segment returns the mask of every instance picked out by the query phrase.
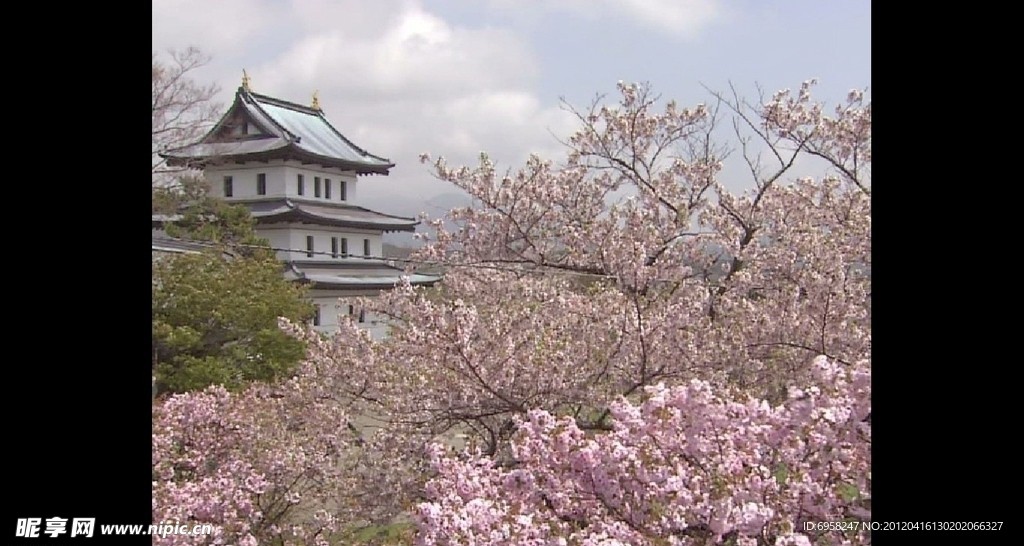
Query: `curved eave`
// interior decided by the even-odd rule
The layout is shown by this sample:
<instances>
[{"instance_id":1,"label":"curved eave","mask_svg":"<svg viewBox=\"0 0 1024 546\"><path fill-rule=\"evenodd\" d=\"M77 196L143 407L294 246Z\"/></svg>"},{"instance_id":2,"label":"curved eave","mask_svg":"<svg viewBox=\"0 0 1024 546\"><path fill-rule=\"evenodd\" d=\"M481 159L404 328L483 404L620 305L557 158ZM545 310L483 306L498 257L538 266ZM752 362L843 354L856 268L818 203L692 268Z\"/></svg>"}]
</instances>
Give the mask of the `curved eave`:
<instances>
[{"instance_id":1,"label":"curved eave","mask_svg":"<svg viewBox=\"0 0 1024 546\"><path fill-rule=\"evenodd\" d=\"M287 147L281 149L281 153L288 154L289 152L295 156L291 158L307 163L317 164L349 171L354 171L358 174L375 174L388 175L390 169L396 165L392 163L377 164L357 162L324 156L307 151L292 143Z\"/></svg>"},{"instance_id":2,"label":"curved eave","mask_svg":"<svg viewBox=\"0 0 1024 546\"><path fill-rule=\"evenodd\" d=\"M373 174L389 175L389 169L395 167L394 163L376 164L370 164L329 157L311 153L298 147L294 144L289 144L280 148L259 152L217 155L213 156L180 156L171 154L161 155L170 166L190 166L196 168L230 162L268 162L272 160L295 160L308 164L312 164L339 169L345 171L353 171L360 175Z\"/></svg>"},{"instance_id":3,"label":"curved eave","mask_svg":"<svg viewBox=\"0 0 1024 546\"><path fill-rule=\"evenodd\" d=\"M344 258L340 261L300 260L291 260L286 263L302 271L308 268L348 271L353 270L359 270L378 269L385 267L394 270L396 274L401 275L403 271L388 264L388 260L384 260L355 255L349 255L348 258Z\"/></svg>"},{"instance_id":4,"label":"curved eave","mask_svg":"<svg viewBox=\"0 0 1024 546\"><path fill-rule=\"evenodd\" d=\"M390 290L396 288L400 282L364 283L332 282L320 280L312 280L305 278L300 278L293 281L304 285L308 285L310 288L333 289L356 290ZM409 283L413 286L421 286L428 287L432 286L442 279L438 278L433 280L415 281Z\"/></svg>"},{"instance_id":5,"label":"curved eave","mask_svg":"<svg viewBox=\"0 0 1024 546\"><path fill-rule=\"evenodd\" d=\"M311 214L300 209L293 209L280 213L255 216L257 224L270 224L294 222L337 227L377 230L388 232L415 232L415 227L420 223L416 221L406 224L387 224L371 222L363 222L338 219Z\"/></svg>"}]
</instances>

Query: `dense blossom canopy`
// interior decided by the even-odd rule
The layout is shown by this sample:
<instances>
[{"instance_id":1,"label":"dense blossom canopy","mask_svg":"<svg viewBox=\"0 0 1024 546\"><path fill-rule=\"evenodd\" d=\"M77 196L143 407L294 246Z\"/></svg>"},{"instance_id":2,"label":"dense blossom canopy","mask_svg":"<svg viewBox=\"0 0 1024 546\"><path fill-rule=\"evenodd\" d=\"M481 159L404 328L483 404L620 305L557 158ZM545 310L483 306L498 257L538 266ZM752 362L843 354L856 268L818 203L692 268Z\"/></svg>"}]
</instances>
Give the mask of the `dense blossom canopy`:
<instances>
[{"instance_id":1,"label":"dense blossom canopy","mask_svg":"<svg viewBox=\"0 0 1024 546\"><path fill-rule=\"evenodd\" d=\"M672 389L660 384L645 389L647 398L638 405L624 400L611 405L612 432L588 436L571 417L556 417L543 410L530 410L513 439L514 466L502 468L489 459L452 460L435 451L435 464L441 475L429 483L427 491L434 501L419 505L423 532L417 544L538 545L558 544L605 545L704 544L735 538L738 544L801 543L805 522L837 521L866 514L860 506L860 491L867 491L870 473L869 374L864 364L849 368L820 358L811 367L820 387L791 390L787 402L774 407L764 400L719 395L708 383L696 379ZM835 542L864 537L864 533L834 533Z\"/></svg>"},{"instance_id":2,"label":"dense blossom canopy","mask_svg":"<svg viewBox=\"0 0 1024 546\"><path fill-rule=\"evenodd\" d=\"M291 384L309 385L291 392L297 401L278 406L278 398L257 396L263 387L235 396L216 391L176 398L158 411L162 426L154 435L155 513L167 514L169 498L195 519L220 518L237 538L262 537L267 515L253 516L266 491L289 491L297 476L318 476L324 514L334 522L383 522L404 511L416 514L418 544L755 544L864 543L865 534L807 531L803 522L870 516L871 105L859 90L831 112L811 98L812 81L752 105L735 98L689 108L661 102L644 86L621 84L618 104L597 101L587 110L574 110L582 127L566 141L569 153L560 164L532 157L520 171L501 173L485 154L473 169L432 160L436 175L472 195L474 204L435 221L425 246L412 260L445 266L445 281L436 289L401 287L362 304L393 319L391 335L377 344L348 323L330 340L290 327L309 347L307 364ZM716 142L724 128L735 129L735 151L747 161L750 191L729 193L720 179L728 150ZM188 425L191 435L208 428L209 446L182 456L181 419L195 412L227 416ZM326 534L319 520L295 516L294 540L317 541ZM347 415L372 416L383 431L351 436ZM295 448L306 455L284 475L270 471ZM304 421L279 440L271 416ZM226 403L235 414L200 409Z\"/></svg>"}]
</instances>

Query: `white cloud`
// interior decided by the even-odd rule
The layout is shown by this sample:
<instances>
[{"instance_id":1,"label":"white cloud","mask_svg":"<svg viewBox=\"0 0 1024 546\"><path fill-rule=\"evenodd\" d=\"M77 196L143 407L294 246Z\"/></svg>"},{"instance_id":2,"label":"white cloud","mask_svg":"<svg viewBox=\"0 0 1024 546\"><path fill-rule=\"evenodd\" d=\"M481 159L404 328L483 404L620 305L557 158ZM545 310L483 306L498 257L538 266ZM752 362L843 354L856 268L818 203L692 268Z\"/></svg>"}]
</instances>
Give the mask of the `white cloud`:
<instances>
[{"instance_id":1,"label":"white cloud","mask_svg":"<svg viewBox=\"0 0 1024 546\"><path fill-rule=\"evenodd\" d=\"M563 149L551 135L563 137L575 126L571 116L554 105L544 106L534 95L524 92L500 91L463 97L448 103L444 114L453 119L467 120L458 131L442 142L442 148L456 150L467 156L485 150L495 159L505 161L524 159L529 152L549 155ZM515 149L524 157L502 157L496 153L495 147Z\"/></svg>"},{"instance_id":2,"label":"white cloud","mask_svg":"<svg viewBox=\"0 0 1024 546\"><path fill-rule=\"evenodd\" d=\"M604 4L619 10L624 14L634 17L638 21L667 32L676 33L688 37L695 36L708 25L717 19L721 14L720 2L716 0L605 0Z\"/></svg>"},{"instance_id":3,"label":"white cloud","mask_svg":"<svg viewBox=\"0 0 1024 546\"><path fill-rule=\"evenodd\" d=\"M382 29L391 28L409 9L416 9L419 3L415 0L394 0L376 1L356 0L291 0L288 4L288 12L293 19L291 23L304 32L316 33L328 30L340 30L361 40L372 39L380 35Z\"/></svg>"},{"instance_id":4,"label":"white cloud","mask_svg":"<svg viewBox=\"0 0 1024 546\"><path fill-rule=\"evenodd\" d=\"M214 57L214 63L199 75L223 86L223 100L229 103L243 67L248 70L255 91L299 103L309 103L314 90L318 90L321 104L333 125L359 145L398 164L388 178L368 177L359 192L364 205L397 214L436 213L428 204L454 189L433 179L417 159L420 152L443 155L455 163L474 162L481 150L506 167L520 165L530 152L552 154L562 150L551 133L566 136L571 119L558 108L555 97L537 97L539 60L521 36L500 28L470 28L449 22L412 0L386 2L297 0L262 13L264 0L225 0L231 7L199 8L199 0L154 0L154 50L177 44L175 37L198 45ZM215 9L217 17L194 17L198 10ZM166 15L191 10L192 17Z\"/></svg>"},{"instance_id":5,"label":"white cloud","mask_svg":"<svg viewBox=\"0 0 1024 546\"><path fill-rule=\"evenodd\" d=\"M254 43L264 38L268 29L280 19L282 7L279 3L267 0L219 0L213 3L206 0L153 0L153 49L158 52L172 47L179 49L194 45L207 52L215 52L219 55L231 55L252 47Z\"/></svg>"},{"instance_id":6,"label":"white cloud","mask_svg":"<svg viewBox=\"0 0 1024 546\"><path fill-rule=\"evenodd\" d=\"M550 13L557 12L569 13L576 16L601 20L617 20L624 18L636 24L670 35L687 39L695 38L708 27L719 20L725 15L726 9L721 0L561 0L555 3L548 0L491 0L489 5L524 18L536 18L540 12Z\"/></svg>"},{"instance_id":7,"label":"white cloud","mask_svg":"<svg viewBox=\"0 0 1024 546\"><path fill-rule=\"evenodd\" d=\"M536 62L523 42L507 31L453 28L441 19L415 6L411 6L388 27L381 28L375 36L363 37L346 29L333 29L305 35L281 55L260 67L262 85L283 91L314 86L331 89L349 99L356 97L377 101L411 99L432 100L490 89L528 86L536 74Z\"/></svg>"}]
</instances>

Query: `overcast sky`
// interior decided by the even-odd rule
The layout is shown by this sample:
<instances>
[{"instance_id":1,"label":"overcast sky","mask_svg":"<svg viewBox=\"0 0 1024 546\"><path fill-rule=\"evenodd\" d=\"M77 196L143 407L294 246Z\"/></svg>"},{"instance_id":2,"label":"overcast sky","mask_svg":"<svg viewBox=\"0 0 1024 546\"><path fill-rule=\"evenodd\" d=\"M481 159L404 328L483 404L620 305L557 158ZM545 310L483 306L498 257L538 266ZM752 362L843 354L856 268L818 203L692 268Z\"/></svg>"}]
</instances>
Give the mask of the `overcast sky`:
<instances>
[{"instance_id":1,"label":"overcast sky","mask_svg":"<svg viewBox=\"0 0 1024 546\"><path fill-rule=\"evenodd\" d=\"M307 105L317 89L322 107L334 126L362 147L397 164L388 177L361 177L359 204L393 214L438 216L455 201L452 188L432 179L426 166L418 162L420 152L442 155L454 163L470 163L484 150L502 167L515 167L533 152L558 160L563 152L555 137L565 137L575 126L559 106L560 97L582 107L598 93L614 94L616 81L650 82L657 92L686 106L710 100L703 86L726 90L730 81L752 98L758 85L767 90L798 87L805 79L818 78L817 95L833 103L842 99L850 89L870 87L870 2L853 0L731 1L703 0L237 0L153 0L153 51L197 46L213 58L196 78L220 85L223 106L229 105L246 68L254 91Z\"/></svg>"}]
</instances>

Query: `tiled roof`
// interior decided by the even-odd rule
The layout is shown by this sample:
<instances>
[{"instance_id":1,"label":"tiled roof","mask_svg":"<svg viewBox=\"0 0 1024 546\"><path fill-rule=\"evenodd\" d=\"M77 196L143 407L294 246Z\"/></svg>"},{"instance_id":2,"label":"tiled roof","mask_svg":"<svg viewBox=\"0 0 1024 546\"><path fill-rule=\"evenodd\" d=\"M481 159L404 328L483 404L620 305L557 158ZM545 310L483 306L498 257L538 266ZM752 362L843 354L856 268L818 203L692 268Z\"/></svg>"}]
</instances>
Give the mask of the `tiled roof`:
<instances>
[{"instance_id":1,"label":"tiled roof","mask_svg":"<svg viewBox=\"0 0 1024 546\"><path fill-rule=\"evenodd\" d=\"M331 271L308 269L306 265L300 266L292 261L288 265L287 276L293 280L312 283L314 287L329 288L392 288L404 278L408 278L410 283L414 285L431 285L439 281L441 277L414 273L410 274L399 269L382 264L378 268L368 269L354 269Z\"/></svg>"},{"instance_id":2,"label":"tiled roof","mask_svg":"<svg viewBox=\"0 0 1024 546\"><path fill-rule=\"evenodd\" d=\"M413 232L418 222L415 218L395 216L352 205L336 204L317 204L289 198L273 198L253 200L238 200L233 202L247 206L252 216L260 223L287 222L302 222L314 224L356 228L377 229L390 232Z\"/></svg>"},{"instance_id":3,"label":"tiled roof","mask_svg":"<svg viewBox=\"0 0 1024 546\"><path fill-rule=\"evenodd\" d=\"M292 158L365 174L386 174L394 164L359 147L339 132L326 118L323 111L252 92L239 88L232 106L213 130L197 143L162 155L173 165L225 157L244 159ZM228 138L222 136L225 124L240 115L261 128L262 135Z\"/></svg>"}]
</instances>

